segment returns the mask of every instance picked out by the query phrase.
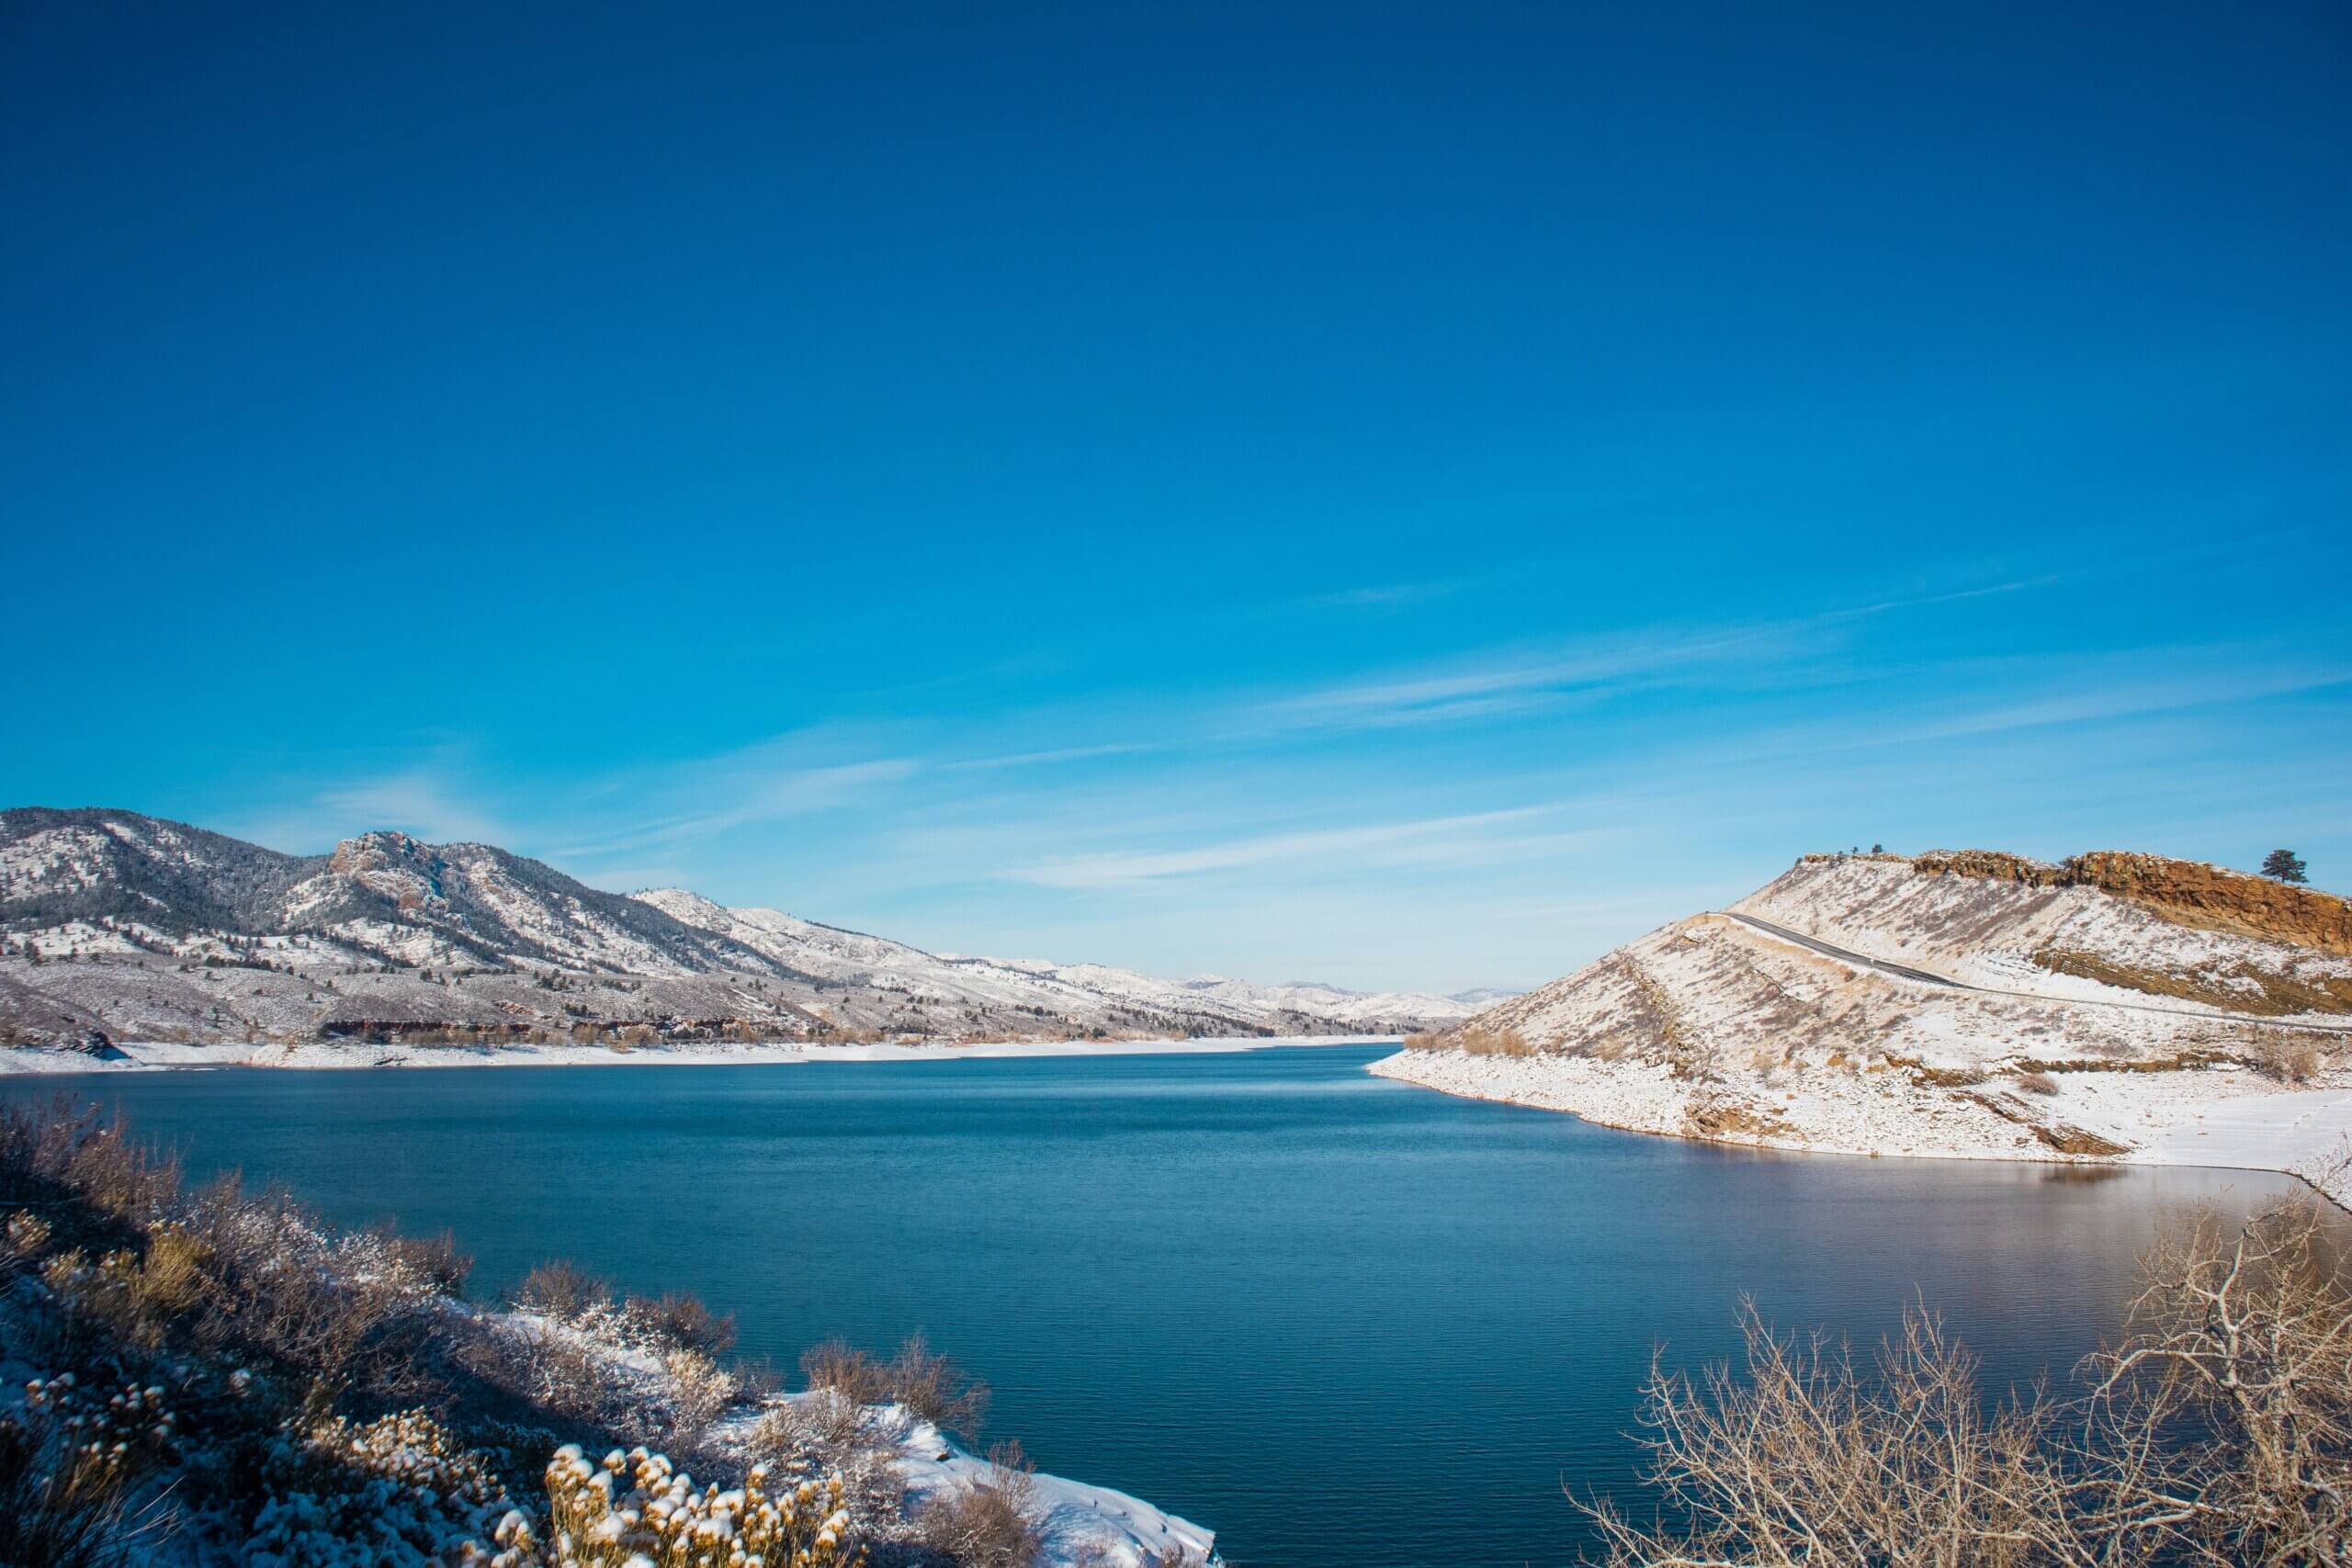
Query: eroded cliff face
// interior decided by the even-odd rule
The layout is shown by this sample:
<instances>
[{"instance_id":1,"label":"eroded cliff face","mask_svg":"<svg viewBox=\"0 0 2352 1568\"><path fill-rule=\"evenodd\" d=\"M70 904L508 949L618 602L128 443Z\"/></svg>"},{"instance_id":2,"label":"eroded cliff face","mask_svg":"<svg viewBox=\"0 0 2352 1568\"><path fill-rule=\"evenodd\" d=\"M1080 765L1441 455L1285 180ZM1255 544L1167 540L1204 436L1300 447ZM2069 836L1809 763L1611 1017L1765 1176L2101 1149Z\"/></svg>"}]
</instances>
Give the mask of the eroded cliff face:
<instances>
[{"instance_id":1,"label":"eroded cliff face","mask_svg":"<svg viewBox=\"0 0 2352 1568\"><path fill-rule=\"evenodd\" d=\"M1918 874L1952 874L2054 888L2086 886L2131 900L2180 924L2306 946L2339 955L2352 954L2352 899L2212 866L2151 854L2113 851L2089 852L2052 864L1997 852L1962 851L1923 854L1909 863Z\"/></svg>"}]
</instances>

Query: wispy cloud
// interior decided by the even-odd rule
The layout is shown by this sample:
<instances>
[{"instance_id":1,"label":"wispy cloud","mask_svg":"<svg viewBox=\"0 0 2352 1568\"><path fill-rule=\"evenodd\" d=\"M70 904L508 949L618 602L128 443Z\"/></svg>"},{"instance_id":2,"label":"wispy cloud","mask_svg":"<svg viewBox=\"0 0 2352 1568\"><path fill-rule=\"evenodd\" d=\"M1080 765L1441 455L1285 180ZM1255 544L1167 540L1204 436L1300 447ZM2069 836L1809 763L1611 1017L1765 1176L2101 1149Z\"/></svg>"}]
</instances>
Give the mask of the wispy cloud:
<instances>
[{"instance_id":1,"label":"wispy cloud","mask_svg":"<svg viewBox=\"0 0 2352 1568\"><path fill-rule=\"evenodd\" d=\"M668 817L635 829L572 844L556 852L567 857L591 859L715 836L749 824L826 810L859 800L877 789L900 783L922 770L920 761L899 756L837 764L797 768L763 767L743 755L715 764L695 764L667 782L668 791L706 797L701 808Z\"/></svg>"},{"instance_id":2,"label":"wispy cloud","mask_svg":"<svg viewBox=\"0 0 2352 1568\"><path fill-rule=\"evenodd\" d=\"M1165 749L1158 744L1140 742L1122 742L1072 746L956 760L939 764L943 772L987 771L1094 760L1107 757L1136 754Z\"/></svg>"},{"instance_id":3,"label":"wispy cloud","mask_svg":"<svg viewBox=\"0 0 2352 1568\"><path fill-rule=\"evenodd\" d=\"M1340 682L1266 700L1257 716L1278 723L1344 728L1376 728L1496 718L1663 686L1725 680L1750 688L1805 657L1836 647L1849 624L1914 609L2045 588L2083 574L2063 571L1893 598L1781 619L1691 628L1652 628L1546 649L1491 652L1376 678Z\"/></svg>"},{"instance_id":4,"label":"wispy cloud","mask_svg":"<svg viewBox=\"0 0 2352 1568\"><path fill-rule=\"evenodd\" d=\"M1487 716L1540 705L1538 699L1578 693L1595 696L1686 675L1736 655L1753 660L1768 649L1791 645L1788 628L1769 626L1679 637L1643 635L1551 652L1503 654L1385 678L1334 684L1265 702L1259 715L1276 723L1368 727Z\"/></svg>"},{"instance_id":5,"label":"wispy cloud","mask_svg":"<svg viewBox=\"0 0 2352 1568\"><path fill-rule=\"evenodd\" d=\"M1417 859L1436 860L1448 849L1457 853L1492 829L1548 815L1559 807L1548 805L1445 817L1244 838L1168 850L1109 852L1050 858L1006 871L1007 879L1062 888L1103 888L1293 861L1344 855L1357 857L1401 850Z\"/></svg>"},{"instance_id":6,"label":"wispy cloud","mask_svg":"<svg viewBox=\"0 0 2352 1568\"><path fill-rule=\"evenodd\" d=\"M2161 678L2097 679L2072 687L2051 690L2025 701L1973 705L1920 724L1895 727L1870 739L1872 744L1905 744L1984 735L2013 729L2093 723L2231 703L2250 702L2352 683L2352 668L2338 666L2295 667L2281 665L2238 649L2165 649L2176 670Z\"/></svg>"},{"instance_id":7,"label":"wispy cloud","mask_svg":"<svg viewBox=\"0 0 2352 1568\"><path fill-rule=\"evenodd\" d=\"M1461 591L1468 584L1465 579L1449 579L1361 586L1314 594L1294 603L1312 607L1337 609L1375 609L1426 603Z\"/></svg>"}]
</instances>

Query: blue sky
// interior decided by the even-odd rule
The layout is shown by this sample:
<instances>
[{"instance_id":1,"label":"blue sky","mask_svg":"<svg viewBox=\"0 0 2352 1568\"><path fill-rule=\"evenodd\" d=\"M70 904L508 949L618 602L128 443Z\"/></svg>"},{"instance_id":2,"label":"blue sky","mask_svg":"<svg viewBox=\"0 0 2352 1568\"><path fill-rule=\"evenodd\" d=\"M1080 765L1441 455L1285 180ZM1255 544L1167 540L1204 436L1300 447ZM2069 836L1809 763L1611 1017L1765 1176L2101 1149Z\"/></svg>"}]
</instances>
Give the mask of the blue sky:
<instances>
[{"instance_id":1,"label":"blue sky","mask_svg":"<svg viewBox=\"0 0 2352 1568\"><path fill-rule=\"evenodd\" d=\"M2352 24L2341 6L1895 6L121 7L91 3L0 17L0 467L10 674L0 801L132 807L308 851L369 826L500 842L616 889L665 882L948 948L1384 987L1537 983L1668 917L1728 899L1821 846L2141 847L2244 866L2291 844L2324 885L2351 887Z\"/></svg>"}]
</instances>

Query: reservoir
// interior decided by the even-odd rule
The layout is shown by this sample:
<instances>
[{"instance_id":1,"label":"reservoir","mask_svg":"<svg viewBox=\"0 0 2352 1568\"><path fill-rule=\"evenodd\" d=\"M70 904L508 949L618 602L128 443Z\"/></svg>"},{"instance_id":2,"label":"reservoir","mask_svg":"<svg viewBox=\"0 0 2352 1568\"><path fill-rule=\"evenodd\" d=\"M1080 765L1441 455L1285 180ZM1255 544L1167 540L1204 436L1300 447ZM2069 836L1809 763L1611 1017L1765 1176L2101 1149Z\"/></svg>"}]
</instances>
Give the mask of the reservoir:
<instances>
[{"instance_id":1,"label":"reservoir","mask_svg":"<svg viewBox=\"0 0 2352 1568\"><path fill-rule=\"evenodd\" d=\"M1868 1349L1918 1293L1982 1357L1990 1387L2066 1371L2120 1322L2139 1254L2165 1213L2199 1201L2251 1208L2295 1185L2269 1173L1799 1156L1730 1149L1614 1132L1555 1113L1450 1098L1363 1072L1390 1047L1351 1045L1224 1055L779 1066L121 1074L6 1083L10 1096L71 1094L119 1106L136 1129L179 1150L194 1179L225 1168L287 1187L336 1222L454 1231L486 1299L545 1259L568 1257L629 1292L692 1291L739 1319L741 1353L792 1369L804 1347L835 1334L884 1352L918 1329L996 1391L985 1439L1017 1436L1042 1469L1127 1491L1217 1530L1223 1552L1244 1568L1568 1563L1589 1540L1562 1485L1634 1502L1636 1394L1655 1348L1685 1368L1731 1353L1742 1292L1783 1330L1826 1325Z\"/></svg>"}]
</instances>

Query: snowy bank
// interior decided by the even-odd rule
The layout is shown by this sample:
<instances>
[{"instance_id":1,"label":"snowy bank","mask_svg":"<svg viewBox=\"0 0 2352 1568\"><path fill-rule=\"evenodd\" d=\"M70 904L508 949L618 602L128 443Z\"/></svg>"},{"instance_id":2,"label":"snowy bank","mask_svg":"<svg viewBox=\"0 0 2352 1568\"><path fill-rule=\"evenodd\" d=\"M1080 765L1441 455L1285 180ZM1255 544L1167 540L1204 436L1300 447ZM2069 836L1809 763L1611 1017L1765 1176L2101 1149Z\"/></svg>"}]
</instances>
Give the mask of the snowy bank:
<instances>
[{"instance_id":1,"label":"snowy bank","mask_svg":"<svg viewBox=\"0 0 2352 1568\"><path fill-rule=\"evenodd\" d=\"M364 1043L124 1043L96 1053L61 1047L0 1047L0 1075L243 1067L310 1069L566 1066L728 1066L1140 1055L1228 1055L1282 1046L1340 1046L1396 1043L1395 1035L1312 1036L1048 1042L1012 1041L963 1044L676 1043L622 1047L596 1044L418 1045Z\"/></svg>"},{"instance_id":2,"label":"snowy bank","mask_svg":"<svg viewBox=\"0 0 2352 1568\"><path fill-rule=\"evenodd\" d=\"M2311 1180L2334 1201L2352 1207L2352 1183L2331 1162L2352 1143L2352 1072L2323 1073L2316 1087L2290 1091L2255 1071L2225 1062L2180 1071L2057 1070L1939 1085L1901 1071L1824 1070L1782 1074L1734 1101L1718 1084L1679 1075L1669 1064L1551 1054L1519 1056L1410 1049L1370 1065L1370 1073L1447 1093L1571 1113L1595 1123L1634 1132L1794 1151L1870 1156L2218 1167L2281 1171Z\"/></svg>"},{"instance_id":3,"label":"snowy bank","mask_svg":"<svg viewBox=\"0 0 2352 1568\"><path fill-rule=\"evenodd\" d=\"M1040 1472L1030 1477L1031 1516L1044 1540L1043 1568L1152 1568L1217 1564L1214 1532L1120 1491ZM900 1404L885 1404L867 1410L865 1430L905 1490L908 1513L918 1513L930 1499L960 1490L992 1486L1001 1479L992 1461L976 1456ZM733 1450L744 1458L758 1419L770 1409L823 1400L821 1392L777 1396L734 1413L716 1426L708 1441L714 1449Z\"/></svg>"}]
</instances>

